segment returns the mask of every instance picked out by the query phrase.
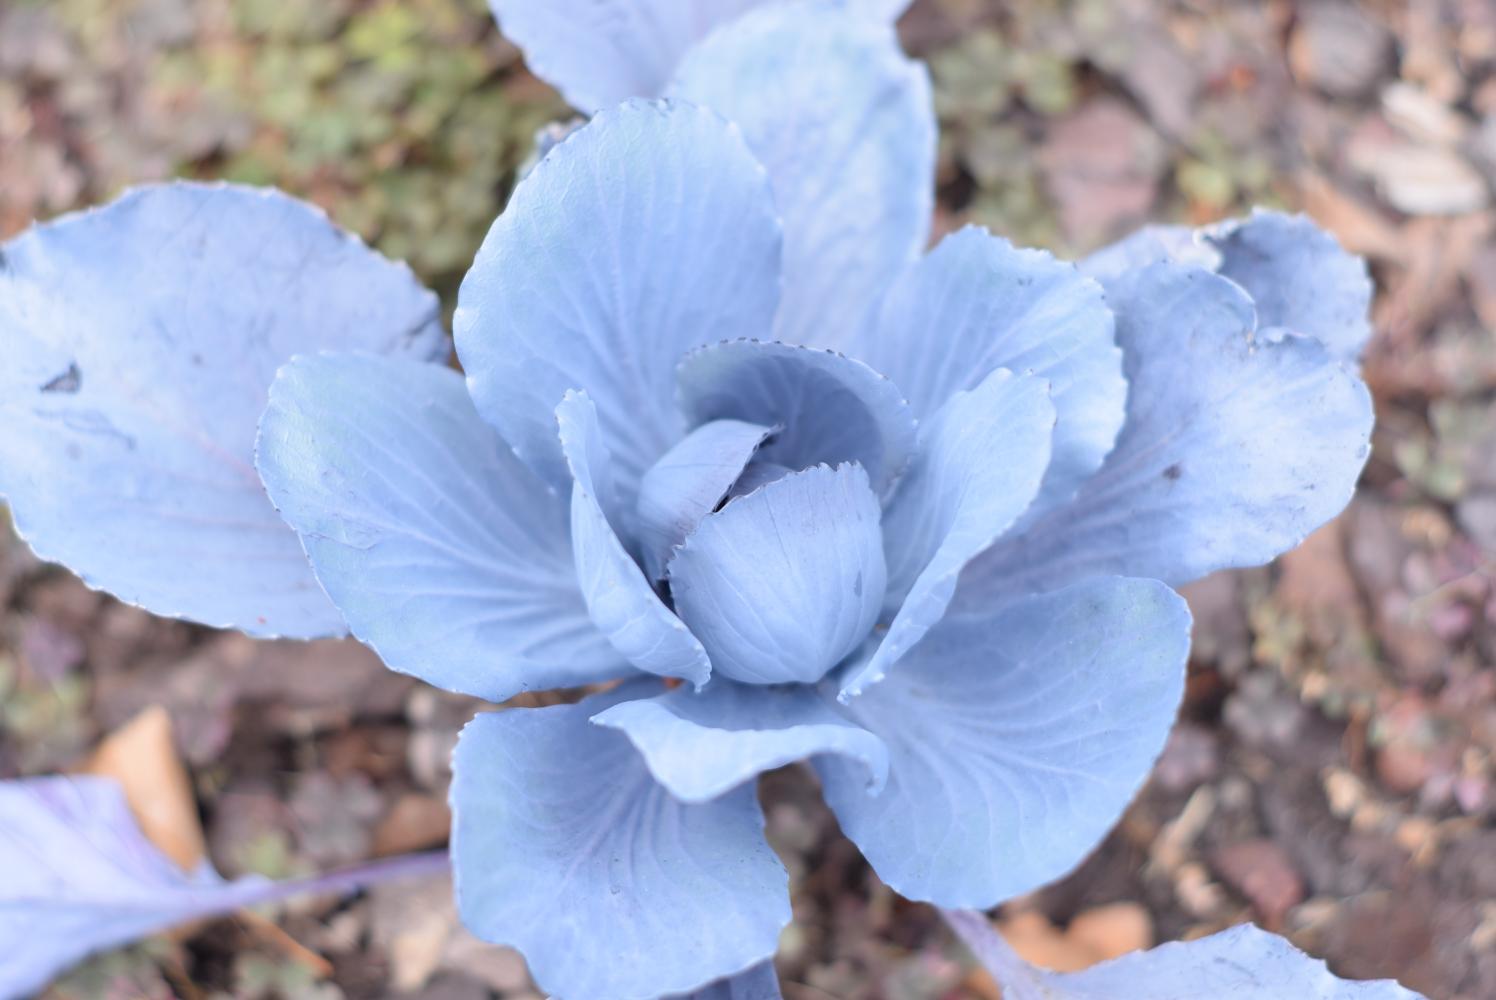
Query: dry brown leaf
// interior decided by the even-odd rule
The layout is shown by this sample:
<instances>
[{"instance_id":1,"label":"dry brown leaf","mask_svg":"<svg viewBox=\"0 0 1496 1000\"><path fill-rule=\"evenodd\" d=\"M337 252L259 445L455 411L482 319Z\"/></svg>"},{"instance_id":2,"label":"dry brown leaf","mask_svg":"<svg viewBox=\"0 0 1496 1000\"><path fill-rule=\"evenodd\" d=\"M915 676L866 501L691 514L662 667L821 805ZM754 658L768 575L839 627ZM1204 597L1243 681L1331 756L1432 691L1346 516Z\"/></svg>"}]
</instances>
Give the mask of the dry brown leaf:
<instances>
[{"instance_id":1,"label":"dry brown leaf","mask_svg":"<svg viewBox=\"0 0 1496 1000\"><path fill-rule=\"evenodd\" d=\"M163 707L148 707L105 739L79 770L83 772L113 778L122 785L128 804L147 839L186 872L193 872L205 857L205 840L189 776L176 750L170 717Z\"/></svg>"},{"instance_id":2,"label":"dry brown leaf","mask_svg":"<svg viewBox=\"0 0 1496 1000\"><path fill-rule=\"evenodd\" d=\"M445 843L449 837L451 822L451 812L446 802L435 796L409 792L399 798L380 822L374 833L373 852L380 856L399 854L435 847Z\"/></svg>"},{"instance_id":3,"label":"dry brown leaf","mask_svg":"<svg viewBox=\"0 0 1496 1000\"><path fill-rule=\"evenodd\" d=\"M996 928L1019 955L1028 962L1058 972L1077 972L1132 951L1150 948L1153 943L1152 917L1142 905L1134 902L1120 902L1090 909L1078 914L1064 930L1058 928L1039 911L1023 910L996 921ZM966 978L965 987L987 1000L1001 1000L1001 990L988 971L978 968Z\"/></svg>"},{"instance_id":4,"label":"dry brown leaf","mask_svg":"<svg viewBox=\"0 0 1496 1000\"><path fill-rule=\"evenodd\" d=\"M1090 909L1076 916L1067 929L1067 936L1072 940L1087 946L1104 960L1116 958L1133 951L1148 949L1153 945L1154 939L1152 918L1146 908L1135 902L1119 902Z\"/></svg>"}]
</instances>

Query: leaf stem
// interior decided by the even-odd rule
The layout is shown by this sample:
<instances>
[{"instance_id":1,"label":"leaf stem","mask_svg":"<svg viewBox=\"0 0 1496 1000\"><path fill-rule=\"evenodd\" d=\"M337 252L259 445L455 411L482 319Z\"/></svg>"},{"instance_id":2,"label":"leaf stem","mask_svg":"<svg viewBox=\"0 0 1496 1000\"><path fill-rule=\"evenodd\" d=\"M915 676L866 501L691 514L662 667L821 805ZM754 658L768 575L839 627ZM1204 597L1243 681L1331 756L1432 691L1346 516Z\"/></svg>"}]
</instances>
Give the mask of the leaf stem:
<instances>
[{"instance_id":1,"label":"leaf stem","mask_svg":"<svg viewBox=\"0 0 1496 1000\"><path fill-rule=\"evenodd\" d=\"M361 890L387 882L446 873L451 869L447 851L439 850L398 856L362 863L318 875L267 884L248 901L247 905L278 901L297 895L314 894L339 894Z\"/></svg>"},{"instance_id":2,"label":"leaf stem","mask_svg":"<svg viewBox=\"0 0 1496 1000\"><path fill-rule=\"evenodd\" d=\"M1051 995L1045 986L1043 973L1021 957L993 926L985 915L976 911L937 908L937 912L983 967L992 974L1002 988L1004 1000L1044 1000Z\"/></svg>"}]
</instances>

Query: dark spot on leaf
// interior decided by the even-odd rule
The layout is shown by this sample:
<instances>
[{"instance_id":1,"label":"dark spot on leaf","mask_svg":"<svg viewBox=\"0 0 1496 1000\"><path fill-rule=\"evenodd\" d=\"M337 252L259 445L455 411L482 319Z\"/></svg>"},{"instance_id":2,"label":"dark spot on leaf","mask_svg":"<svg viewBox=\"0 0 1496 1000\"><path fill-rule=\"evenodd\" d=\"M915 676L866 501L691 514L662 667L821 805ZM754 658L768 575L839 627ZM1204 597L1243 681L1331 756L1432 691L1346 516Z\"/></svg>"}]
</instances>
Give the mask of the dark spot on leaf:
<instances>
[{"instance_id":1,"label":"dark spot on leaf","mask_svg":"<svg viewBox=\"0 0 1496 1000\"><path fill-rule=\"evenodd\" d=\"M65 371L56 376L41 386L41 391L49 393L53 392L71 394L76 393L81 387L81 372L76 363L72 362Z\"/></svg>"},{"instance_id":2,"label":"dark spot on leaf","mask_svg":"<svg viewBox=\"0 0 1496 1000\"><path fill-rule=\"evenodd\" d=\"M1175 463L1166 468L1163 473L1164 478L1173 481L1177 481L1182 477L1183 471L1181 464Z\"/></svg>"}]
</instances>

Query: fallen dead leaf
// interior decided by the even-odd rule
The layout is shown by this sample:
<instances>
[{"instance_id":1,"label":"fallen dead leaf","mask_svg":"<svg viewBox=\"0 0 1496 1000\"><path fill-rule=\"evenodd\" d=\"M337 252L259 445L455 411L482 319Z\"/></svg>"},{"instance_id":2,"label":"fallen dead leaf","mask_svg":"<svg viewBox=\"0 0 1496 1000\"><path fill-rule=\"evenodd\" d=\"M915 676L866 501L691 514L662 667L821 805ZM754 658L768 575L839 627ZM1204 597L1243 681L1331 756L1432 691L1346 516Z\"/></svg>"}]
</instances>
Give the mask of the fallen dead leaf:
<instances>
[{"instance_id":1,"label":"fallen dead leaf","mask_svg":"<svg viewBox=\"0 0 1496 1000\"><path fill-rule=\"evenodd\" d=\"M144 710L105 739L83 765L80 772L113 778L121 784L130 807L148 840L187 873L195 870L205 857L205 840L190 780L175 747L170 717L164 708L157 705Z\"/></svg>"},{"instance_id":2,"label":"fallen dead leaf","mask_svg":"<svg viewBox=\"0 0 1496 1000\"><path fill-rule=\"evenodd\" d=\"M1137 902L1119 902L1086 910L1075 917L1067 929L1067 935L1071 940L1089 947L1104 960L1110 960L1131 952L1150 948L1154 941L1153 922L1148 910Z\"/></svg>"},{"instance_id":3,"label":"fallen dead leaf","mask_svg":"<svg viewBox=\"0 0 1496 1000\"><path fill-rule=\"evenodd\" d=\"M1151 916L1142 905L1134 902L1120 902L1086 910L1076 916L1065 929L1058 928L1044 915L1034 910L1022 910L996 921L996 928L1020 956L1030 963L1058 972L1076 972L1133 951L1152 947L1153 931ZM982 997L1001 1000L1001 990L986 969L977 968L967 978L965 986Z\"/></svg>"},{"instance_id":4,"label":"fallen dead leaf","mask_svg":"<svg viewBox=\"0 0 1496 1000\"><path fill-rule=\"evenodd\" d=\"M373 852L380 856L397 854L439 846L448 840L451 823L451 812L446 802L436 796L410 793L399 798L380 822L374 834Z\"/></svg>"}]
</instances>

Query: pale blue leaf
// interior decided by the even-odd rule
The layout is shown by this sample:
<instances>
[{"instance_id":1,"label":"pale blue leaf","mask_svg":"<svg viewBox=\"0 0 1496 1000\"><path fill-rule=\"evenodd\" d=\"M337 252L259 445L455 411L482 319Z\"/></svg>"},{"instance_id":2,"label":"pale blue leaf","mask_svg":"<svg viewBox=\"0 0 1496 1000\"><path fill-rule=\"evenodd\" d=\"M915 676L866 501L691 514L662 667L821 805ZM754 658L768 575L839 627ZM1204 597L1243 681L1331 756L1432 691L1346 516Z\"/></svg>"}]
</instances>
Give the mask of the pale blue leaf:
<instances>
[{"instance_id":1,"label":"pale blue leaf","mask_svg":"<svg viewBox=\"0 0 1496 1000\"><path fill-rule=\"evenodd\" d=\"M503 35L523 50L529 70L556 87L572 106L589 113L635 97L659 97L684 53L712 29L769 0L489 0Z\"/></svg>"},{"instance_id":2,"label":"pale blue leaf","mask_svg":"<svg viewBox=\"0 0 1496 1000\"><path fill-rule=\"evenodd\" d=\"M647 471L641 481L636 506L636 524L640 550L646 571L652 579L661 579L672 552L729 493L764 440L773 432L773 428L734 420L715 420L694 430Z\"/></svg>"},{"instance_id":3,"label":"pale blue leaf","mask_svg":"<svg viewBox=\"0 0 1496 1000\"><path fill-rule=\"evenodd\" d=\"M1027 598L986 616L951 616L937 625L886 680L851 701L846 711L854 721L883 738L892 756L888 783L880 796L868 797L862 773L834 756L816 760L829 805L882 880L908 898L950 906L985 908L1038 887L1068 872L1098 844L1142 784L1167 738L1181 697L1190 635L1190 616L1183 599L1158 581L1099 578L1053 594Z\"/></svg>"},{"instance_id":4,"label":"pale blue leaf","mask_svg":"<svg viewBox=\"0 0 1496 1000\"><path fill-rule=\"evenodd\" d=\"M997 980L1010 1000L1198 1000L1214 996L1232 1000L1425 1000L1419 995L1390 980L1364 981L1343 980L1331 973L1323 961L1301 952L1286 939L1245 923L1197 940L1171 942L1147 951L1130 953L1079 972L1056 973L1031 965L1019 957L983 915L967 911L946 911L941 914Z\"/></svg>"},{"instance_id":5,"label":"pale blue leaf","mask_svg":"<svg viewBox=\"0 0 1496 1000\"><path fill-rule=\"evenodd\" d=\"M1355 361L1372 332L1368 318L1373 288L1364 260L1343 250L1332 236L1306 216L1259 210L1246 219L1232 220L1195 230L1179 226L1149 226L1092 255L1080 264L1083 271L1107 283L1158 261L1194 264L1217 272L1241 285L1253 299L1260 328L1280 327L1321 340L1337 359Z\"/></svg>"},{"instance_id":6,"label":"pale blue leaf","mask_svg":"<svg viewBox=\"0 0 1496 1000\"><path fill-rule=\"evenodd\" d=\"M1195 941L1168 943L1148 951L1133 953L1077 973L1047 976L1057 991L1054 1000L1197 1000L1206 996L1237 1000L1421 1000L1420 996L1390 980L1361 982L1344 980L1331 973L1322 960L1311 958L1281 937L1246 923Z\"/></svg>"},{"instance_id":7,"label":"pale blue leaf","mask_svg":"<svg viewBox=\"0 0 1496 1000\"><path fill-rule=\"evenodd\" d=\"M816 681L867 637L882 604L886 575L879 525L879 504L861 467L851 464L835 467L817 466L788 475L733 501L704 519L675 555L667 571L677 611L705 646L718 673L750 685Z\"/></svg>"},{"instance_id":8,"label":"pale blue leaf","mask_svg":"<svg viewBox=\"0 0 1496 1000\"><path fill-rule=\"evenodd\" d=\"M5 360L0 378L0 485L20 533L42 558L67 565L88 584L158 614L243 630L255 636L310 638L344 633L343 621L316 581L296 539L275 514L254 471L252 452L257 422L276 369L297 352L356 348L424 361L444 358L449 351L436 300L403 266L389 262L334 225L319 210L275 191L179 182L135 189L108 206L35 227L0 250L0 344Z\"/></svg>"},{"instance_id":9,"label":"pale blue leaf","mask_svg":"<svg viewBox=\"0 0 1496 1000\"><path fill-rule=\"evenodd\" d=\"M1251 301L1234 282L1194 267L1162 262L1125 276L1108 286L1130 385L1128 417L1113 452L1073 501L1053 509L1022 533L1009 536L978 560L962 579L960 606L988 606L1001 594L1052 589L1097 574L1148 576L1179 586L1218 569L1258 565L1291 548L1346 506L1368 454L1373 407L1365 385L1315 339L1256 329Z\"/></svg>"},{"instance_id":10,"label":"pale blue leaf","mask_svg":"<svg viewBox=\"0 0 1496 1000\"><path fill-rule=\"evenodd\" d=\"M892 379L905 394L918 419L930 418L955 391L973 389L997 367L1035 375L1048 381L1057 417L1050 463L1034 512L1071 497L1083 480L1098 469L1123 422L1127 389L1122 373L1122 353L1114 343L1113 320L1099 285L1043 251L1018 249L978 227L967 227L949 236L894 284L884 301L878 321L858 337L849 351Z\"/></svg>"},{"instance_id":11,"label":"pale blue leaf","mask_svg":"<svg viewBox=\"0 0 1496 1000\"><path fill-rule=\"evenodd\" d=\"M1055 415L1046 381L1032 376L1013 376L1007 369L997 369L972 390L957 392L933 417L921 425L915 458L883 516L883 537L889 579L883 619L893 621L875 652L845 676L841 698L853 697L878 680L946 613L962 568L1006 531L1030 504L1038 490L1048 462Z\"/></svg>"},{"instance_id":12,"label":"pale blue leaf","mask_svg":"<svg viewBox=\"0 0 1496 1000\"><path fill-rule=\"evenodd\" d=\"M591 622L576 580L565 503L542 484L475 412L459 374L443 367L358 354L303 356L285 367L273 386L261 426L257 461L266 486L279 512L299 534L324 586L359 637L391 667L445 688L499 701L523 690L572 686L632 672Z\"/></svg>"},{"instance_id":13,"label":"pale blue leaf","mask_svg":"<svg viewBox=\"0 0 1496 1000\"><path fill-rule=\"evenodd\" d=\"M179 868L144 837L117 781L97 776L56 776L0 782L0 975L0 998L28 997L45 986L51 978L93 952L121 946L176 925L300 895L342 893L398 878L439 873L448 869L445 852L387 858L328 873L278 882L254 876L226 882L205 862L190 874Z\"/></svg>"},{"instance_id":14,"label":"pale blue leaf","mask_svg":"<svg viewBox=\"0 0 1496 1000\"><path fill-rule=\"evenodd\" d=\"M1307 217L1259 210L1248 218L1205 231L1205 241L1220 253L1219 273L1241 285L1253 298L1261 327L1280 327L1319 339L1337 359L1355 361L1372 332L1368 315L1374 290L1364 260L1343 250L1332 236Z\"/></svg>"},{"instance_id":15,"label":"pale blue leaf","mask_svg":"<svg viewBox=\"0 0 1496 1000\"><path fill-rule=\"evenodd\" d=\"M713 107L742 128L751 149L767 168L784 231L784 295L775 327L775 339L791 343L841 347L868 318L888 284L925 249L933 207L936 130L927 71L902 55L895 32L885 23L823 3L772 4L750 13L718 31L687 54L670 93Z\"/></svg>"},{"instance_id":16,"label":"pale blue leaf","mask_svg":"<svg viewBox=\"0 0 1496 1000\"><path fill-rule=\"evenodd\" d=\"M576 705L479 715L462 733L455 756L453 851L457 903L466 926L481 938L521 950L541 988L560 997L638 1000L689 991L770 958L790 917L786 872L763 838L763 817L751 785L704 805L681 804L657 783L623 734L589 724L588 718L619 702L658 689L654 684L634 682Z\"/></svg>"},{"instance_id":17,"label":"pale blue leaf","mask_svg":"<svg viewBox=\"0 0 1496 1000\"><path fill-rule=\"evenodd\" d=\"M706 802L755 778L759 773L822 754L839 754L856 762L864 771L864 788L876 794L887 778L888 754L882 740L839 715L821 695L809 686L773 687L737 684L719 679L699 693L682 687L656 697L621 703L593 717L593 723L622 730L642 755L653 776L677 798L686 802Z\"/></svg>"},{"instance_id":18,"label":"pale blue leaf","mask_svg":"<svg viewBox=\"0 0 1496 1000\"><path fill-rule=\"evenodd\" d=\"M866 364L830 351L742 339L697 349L683 358L677 374L679 403L691 425L728 418L777 427L776 436L759 451L757 459L799 470L818 463L858 462L865 469L875 492L881 496L904 468L914 445L915 420L898 386Z\"/></svg>"},{"instance_id":19,"label":"pale blue leaf","mask_svg":"<svg viewBox=\"0 0 1496 1000\"><path fill-rule=\"evenodd\" d=\"M559 438L574 479L570 496L571 528L575 570L590 617L619 655L640 669L656 675L688 679L699 687L707 682L712 666L702 645L683 622L664 605L624 545L600 498L600 483L607 484L611 457L603 440L597 410L586 394L568 392L555 412L560 429Z\"/></svg>"},{"instance_id":20,"label":"pale blue leaf","mask_svg":"<svg viewBox=\"0 0 1496 1000\"><path fill-rule=\"evenodd\" d=\"M775 965L771 961L758 964L740 974L710 984L689 994L671 1000L783 1000Z\"/></svg>"},{"instance_id":21,"label":"pale blue leaf","mask_svg":"<svg viewBox=\"0 0 1496 1000\"><path fill-rule=\"evenodd\" d=\"M477 407L541 476L561 490L570 483L555 434L554 407L568 389L583 389L593 398L616 463L623 499L631 505L639 478L686 430L674 401L674 368L686 349L727 337L760 336L770 329L778 298L781 238L766 177L736 130L709 111L678 102L633 102L601 113L554 148L521 183L488 235L462 285L454 322L457 345Z\"/></svg>"},{"instance_id":22,"label":"pale blue leaf","mask_svg":"<svg viewBox=\"0 0 1496 1000\"><path fill-rule=\"evenodd\" d=\"M207 864L187 875L143 837L118 784L107 778L79 776L0 782L0 958L0 997L23 997L43 988L51 978L91 953L120 945L187 920L236 909L250 902L269 883L254 877L226 884Z\"/></svg>"},{"instance_id":23,"label":"pale blue leaf","mask_svg":"<svg viewBox=\"0 0 1496 1000\"><path fill-rule=\"evenodd\" d=\"M528 69L557 88L574 107L589 113L633 97L659 97L686 51L715 29L749 10L783 0L489 0L504 36L524 50ZM844 0L849 10L893 21L902 14L912 0Z\"/></svg>"}]
</instances>

